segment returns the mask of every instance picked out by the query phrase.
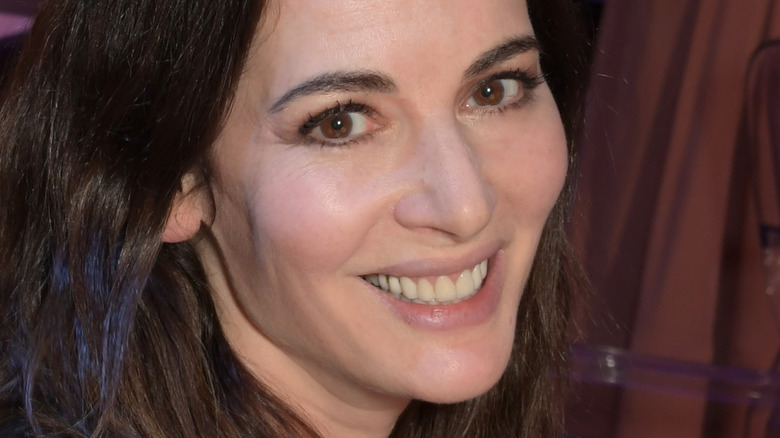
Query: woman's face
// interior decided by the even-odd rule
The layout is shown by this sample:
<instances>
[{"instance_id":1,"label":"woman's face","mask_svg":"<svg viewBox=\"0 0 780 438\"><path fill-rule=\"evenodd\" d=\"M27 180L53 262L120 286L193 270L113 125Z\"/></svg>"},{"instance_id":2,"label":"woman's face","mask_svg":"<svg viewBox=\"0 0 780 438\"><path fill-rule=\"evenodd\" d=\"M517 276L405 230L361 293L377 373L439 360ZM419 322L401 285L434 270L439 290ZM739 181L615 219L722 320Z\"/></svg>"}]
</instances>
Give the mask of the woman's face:
<instances>
[{"instance_id":1,"label":"woman's face","mask_svg":"<svg viewBox=\"0 0 780 438\"><path fill-rule=\"evenodd\" d=\"M214 149L216 215L210 236L199 244L228 339L252 371L308 412L360 408L378 411L402 408L411 398L450 403L474 397L494 386L506 366L512 346L517 309L545 221L563 185L567 159L563 128L552 95L541 77L536 44L524 0L285 0L273 4L259 30L223 132Z\"/></svg>"}]
</instances>

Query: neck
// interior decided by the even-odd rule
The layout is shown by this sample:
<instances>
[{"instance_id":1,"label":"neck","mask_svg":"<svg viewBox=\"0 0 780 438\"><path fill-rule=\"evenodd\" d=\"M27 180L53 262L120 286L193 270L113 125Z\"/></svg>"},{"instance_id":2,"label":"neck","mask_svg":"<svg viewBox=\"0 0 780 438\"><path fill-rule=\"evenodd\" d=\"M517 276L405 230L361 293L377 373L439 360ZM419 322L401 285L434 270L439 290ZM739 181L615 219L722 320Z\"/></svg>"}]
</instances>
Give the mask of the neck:
<instances>
[{"instance_id":1,"label":"neck","mask_svg":"<svg viewBox=\"0 0 780 438\"><path fill-rule=\"evenodd\" d=\"M398 418L411 400L381 394L371 391L344 391L341 382L329 382L314 378L310 372L299 373L296 379L280 381L274 375L262 371L269 369L267 364L262 368L252 366L250 358L244 357L249 369L253 370L258 376L271 390L282 398L325 438L387 438L393 429ZM290 363L278 365L289 369Z\"/></svg>"},{"instance_id":2,"label":"neck","mask_svg":"<svg viewBox=\"0 0 780 438\"><path fill-rule=\"evenodd\" d=\"M388 438L399 416L408 403L404 403L402 407L390 405L381 409L374 409L363 406L348 406L336 404L324 408L311 406L304 408L307 413L306 419L317 429L324 438Z\"/></svg>"},{"instance_id":3,"label":"neck","mask_svg":"<svg viewBox=\"0 0 780 438\"><path fill-rule=\"evenodd\" d=\"M316 370L309 370L294 358L282 355L271 358L267 352L263 356L263 367L253 366L251 357L243 357L248 367L275 393L279 395L325 438L388 438L398 418L409 403L409 399L387 395L358 386L351 388L338 378L328 378L329 374ZM289 369L298 369L295 378L280 378L268 370ZM278 363L269 366L268 359Z\"/></svg>"}]
</instances>

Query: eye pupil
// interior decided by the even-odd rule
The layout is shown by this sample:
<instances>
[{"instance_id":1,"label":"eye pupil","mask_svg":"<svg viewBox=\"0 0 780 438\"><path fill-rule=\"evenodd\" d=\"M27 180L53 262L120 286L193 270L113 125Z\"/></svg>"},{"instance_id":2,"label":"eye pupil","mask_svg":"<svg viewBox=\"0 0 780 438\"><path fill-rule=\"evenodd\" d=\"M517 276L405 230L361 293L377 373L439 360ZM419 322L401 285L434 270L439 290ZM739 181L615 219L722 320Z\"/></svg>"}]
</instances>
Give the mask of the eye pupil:
<instances>
[{"instance_id":1,"label":"eye pupil","mask_svg":"<svg viewBox=\"0 0 780 438\"><path fill-rule=\"evenodd\" d=\"M320 129L324 137L330 139L337 139L349 136L352 130L352 118L347 114L337 114L326 120L321 125Z\"/></svg>"},{"instance_id":2,"label":"eye pupil","mask_svg":"<svg viewBox=\"0 0 780 438\"><path fill-rule=\"evenodd\" d=\"M474 99L479 106L490 106L498 104L503 100L505 92L503 84L500 80L495 80L481 86L475 96L474 94Z\"/></svg>"}]
</instances>

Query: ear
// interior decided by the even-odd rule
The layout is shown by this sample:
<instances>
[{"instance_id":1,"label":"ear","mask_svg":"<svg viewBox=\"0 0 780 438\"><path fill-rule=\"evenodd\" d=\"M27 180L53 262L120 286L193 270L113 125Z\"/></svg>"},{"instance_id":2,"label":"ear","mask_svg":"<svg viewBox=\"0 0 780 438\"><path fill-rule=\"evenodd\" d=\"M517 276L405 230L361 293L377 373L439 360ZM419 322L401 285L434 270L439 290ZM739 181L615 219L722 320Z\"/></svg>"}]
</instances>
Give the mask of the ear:
<instances>
[{"instance_id":1,"label":"ear","mask_svg":"<svg viewBox=\"0 0 780 438\"><path fill-rule=\"evenodd\" d=\"M201 224L204 219L206 206L205 199L204 188L197 185L197 180L193 174L189 173L182 179L181 190L176 195L169 213L163 233L162 238L163 242L168 243L176 243L188 240L194 236L199 231Z\"/></svg>"}]
</instances>

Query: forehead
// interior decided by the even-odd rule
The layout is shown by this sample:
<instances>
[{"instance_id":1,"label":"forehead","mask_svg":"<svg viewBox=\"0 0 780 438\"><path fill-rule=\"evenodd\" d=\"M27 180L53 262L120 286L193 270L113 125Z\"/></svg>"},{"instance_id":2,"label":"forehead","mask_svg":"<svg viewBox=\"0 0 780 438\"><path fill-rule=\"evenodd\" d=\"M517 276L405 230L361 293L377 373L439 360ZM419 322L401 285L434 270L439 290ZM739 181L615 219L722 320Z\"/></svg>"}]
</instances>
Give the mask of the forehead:
<instances>
[{"instance_id":1,"label":"forehead","mask_svg":"<svg viewBox=\"0 0 780 438\"><path fill-rule=\"evenodd\" d=\"M454 68L467 65L482 52L511 37L523 34L533 34L524 0L277 0L271 2L256 39L254 55L262 61L264 73L291 84L311 75L337 70L360 68L386 72L392 76L435 71L443 67Z\"/></svg>"}]
</instances>

